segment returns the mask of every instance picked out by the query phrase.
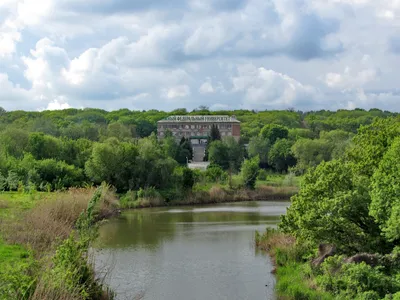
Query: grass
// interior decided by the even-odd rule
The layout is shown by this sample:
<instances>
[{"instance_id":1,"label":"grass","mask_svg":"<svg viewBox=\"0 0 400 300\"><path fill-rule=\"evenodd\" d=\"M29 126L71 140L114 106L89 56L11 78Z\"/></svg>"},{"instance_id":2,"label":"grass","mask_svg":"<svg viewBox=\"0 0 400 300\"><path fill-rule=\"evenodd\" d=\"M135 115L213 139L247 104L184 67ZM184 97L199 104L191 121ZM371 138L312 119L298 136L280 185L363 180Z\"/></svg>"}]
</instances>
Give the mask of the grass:
<instances>
[{"instance_id":1,"label":"grass","mask_svg":"<svg viewBox=\"0 0 400 300\"><path fill-rule=\"evenodd\" d=\"M279 299L284 300L330 300L335 298L328 293L317 289L313 277L310 265L303 257L307 253L308 249L298 245L294 237L280 232L274 229L268 229L262 234L256 232L255 242L257 247L268 252L272 258L276 267L273 272L276 273L277 278L276 291Z\"/></svg>"},{"instance_id":2,"label":"grass","mask_svg":"<svg viewBox=\"0 0 400 300\"><path fill-rule=\"evenodd\" d=\"M217 184L211 185L212 184L204 186L200 185L196 185L192 191L184 192L182 191L170 200L168 200L160 194L139 198L137 196L134 191L130 191L125 195L121 196L120 201L120 207L123 209L129 209L153 207L159 207L171 205L175 206L184 205L194 205L220 203L247 201L273 201L288 200L298 191L297 187L286 187L260 186L254 190L245 189L245 188L234 189L230 188L226 185Z\"/></svg>"},{"instance_id":3,"label":"grass","mask_svg":"<svg viewBox=\"0 0 400 300\"><path fill-rule=\"evenodd\" d=\"M295 299L298 300L331 300L335 299L333 296L326 292L321 291L314 288L313 285L312 277L309 276L307 268L304 264L296 262L292 262L284 266L280 266L277 270L276 274L277 278L276 291L278 295L278 299L287 300Z\"/></svg>"},{"instance_id":4,"label":"grass","mask_svg":"<svg viewBox=\"0 0 400 300\"><path fill-rule=\"evenodd\" d=\"M88 189L71 189L67 192L53 193L36 193L32 194L16 193L0 193L0 299L82 299L77 298L67 291L61 295L51 294L56 290L48 288L42 284L51 281L51 276L43 282L43 274L49 274L54 266L54 259L63 243L75 235L75 225L82 212L87 211L89 202L94 196L95 188ZM117 200L114 191L105 186L102 190L100 199L93 208L93 222L109 217L117 212ZM76 269L77 277L83 268L91 269L83 259L82 266ZM76 242L72 238L71 249L83 249L73 244ZM69 263L67 259L65 267Z\"/></svg>"},{"instance_id":5,"label":"grass","mask_svg":"<svg viewBox=\"0 0 400 300\"><path fill-rule=\"evenodd\" d=\"M0 265L4 266L6 264L11 264L19 261L22 259L26 258L29 254L29 252L23 247L19 245L11 245L5 244L5 243L1 238L0 240Z\"/></svg>"}]
</instances>

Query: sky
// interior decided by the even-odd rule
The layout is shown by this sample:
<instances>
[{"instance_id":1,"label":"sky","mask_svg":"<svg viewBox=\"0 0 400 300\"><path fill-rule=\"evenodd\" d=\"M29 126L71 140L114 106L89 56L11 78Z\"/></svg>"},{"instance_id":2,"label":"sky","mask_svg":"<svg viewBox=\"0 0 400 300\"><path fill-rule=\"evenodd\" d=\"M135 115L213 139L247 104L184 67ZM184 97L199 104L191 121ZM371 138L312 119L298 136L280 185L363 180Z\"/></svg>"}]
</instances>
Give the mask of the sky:
<instances>
[{"instance_id":1,"label":"sky","mask_svg":"<svg viewBox=\"0 0 400 300\"><path fill-rule=\"evenodd\" d=\"M84 0L0 0L0 106L8 110L35 110L93 107L111 110L126 108L133 110L156 109L168 111L184 107L190 110L203 105L213 109L245 109L266 110L291 108L301 110L373 108L400 112L400 0Z\"/></svg>"}]
</instances>

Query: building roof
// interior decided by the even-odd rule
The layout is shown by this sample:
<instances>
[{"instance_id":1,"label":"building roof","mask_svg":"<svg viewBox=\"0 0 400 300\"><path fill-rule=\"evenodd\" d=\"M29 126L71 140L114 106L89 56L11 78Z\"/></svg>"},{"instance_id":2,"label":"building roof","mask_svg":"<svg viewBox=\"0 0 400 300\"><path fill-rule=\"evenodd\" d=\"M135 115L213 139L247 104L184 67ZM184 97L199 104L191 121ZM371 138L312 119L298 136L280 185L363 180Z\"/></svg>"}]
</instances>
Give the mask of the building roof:
<instances>
[{"instance_id":1,"label":"building roof","mask_svg":"<svg viewBox=\"0 0 400 300\"><path fill-rule=\"evenodd\" d=\"M237 117L233 116L223 115L173 115L175 116L170 116L166 118L159 121L158 122L158 123L171 122L202 122L200 123L207 122L211 123L226 122L232 122L239 123L241 122L235 118Z\"/></svg>"}]
</instances>

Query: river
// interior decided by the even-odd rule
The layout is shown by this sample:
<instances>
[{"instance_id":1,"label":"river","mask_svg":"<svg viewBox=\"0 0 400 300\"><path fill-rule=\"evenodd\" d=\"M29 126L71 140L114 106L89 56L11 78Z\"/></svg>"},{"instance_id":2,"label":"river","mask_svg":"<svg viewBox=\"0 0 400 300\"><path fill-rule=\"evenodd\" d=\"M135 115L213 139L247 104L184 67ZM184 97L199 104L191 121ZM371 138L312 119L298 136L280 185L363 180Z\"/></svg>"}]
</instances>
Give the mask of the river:
<instances>
[{"instance_id":1,"label":"river","mask_svg":"<svg viewBox=\"0 0 400 300\"><path fill-rule=\"evenodd\" d=\"M280 215L285 213L288 202L239 202L196 207L156 208L126 211L119 217L111 220L101 226L95 249L94 260L98 274L107 274L105 281L117 294L117 299L174 300L243 300L274 299L275 278L271 273L273 267L267 255L254 248L254 236L256 230L263 231L267 227L276 227Z\"/></svg>"}]
</instances>

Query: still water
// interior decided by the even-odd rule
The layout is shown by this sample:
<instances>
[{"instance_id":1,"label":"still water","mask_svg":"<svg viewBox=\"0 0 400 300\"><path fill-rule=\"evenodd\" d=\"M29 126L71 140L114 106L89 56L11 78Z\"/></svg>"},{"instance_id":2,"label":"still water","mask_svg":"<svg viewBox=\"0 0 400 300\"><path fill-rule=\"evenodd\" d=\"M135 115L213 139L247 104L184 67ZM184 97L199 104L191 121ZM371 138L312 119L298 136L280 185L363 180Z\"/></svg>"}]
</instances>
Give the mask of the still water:
<instances>
[{"instance_id":1,"label":"still water","mask_svg":"<svg viewBox=\"0 0 400 300\"><path fill-rule=\"evenodd\" d=\"M117 299L181 300L243 300L274 299L275 277L270 273L273 268L267 255L254 248L254 236L256 230L263 231L267 227L276 227L280 215L285 213L288 202L243 202L196 207L156 208L124 212L120 217L109 221L101 227L95 251L95 261L97 272L107 274L106 282L117 294Z\"/></svg>"}]
</instances>

